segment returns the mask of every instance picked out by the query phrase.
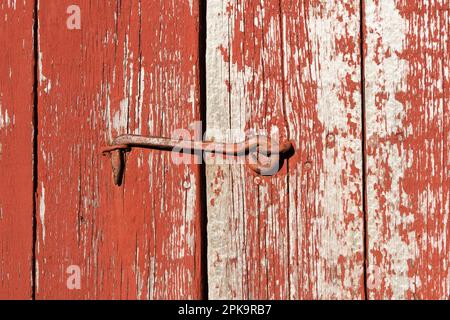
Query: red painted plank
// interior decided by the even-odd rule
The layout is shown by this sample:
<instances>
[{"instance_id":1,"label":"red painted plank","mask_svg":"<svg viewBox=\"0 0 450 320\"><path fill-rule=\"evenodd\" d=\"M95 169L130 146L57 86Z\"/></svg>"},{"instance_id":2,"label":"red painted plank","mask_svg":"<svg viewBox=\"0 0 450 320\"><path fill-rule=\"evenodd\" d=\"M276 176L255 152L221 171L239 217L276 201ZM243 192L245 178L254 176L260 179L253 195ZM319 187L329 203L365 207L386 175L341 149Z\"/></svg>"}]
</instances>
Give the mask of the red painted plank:
<instances>
[{"instance_id":1,"label":"red painted plank","mask_svg":"<svg viewBox=\"0 0 450 320\"><path fill-rule=\"evenodd\" d=\"M362 191L361 95L360 84L361 74L359 41L360 19L360 1L242 1L224 0L208 2L208 51L207 55L208 75L208 131L217 140L243 140L239 135L250 129L266 135L278 130L281 138L294 140L298 152L278 176L264 179L256 178L240 165L209 165L207 169L208 185L208 265L210 297L237 299L322 299L329 298L356 299L364 297L364 259Z\"/></svg>"},{"instance_id":2,"label":"red painted plank","mask_svg":"<svg viewBox=\"0 0 450 320\"><path fill-rule=\"evenodd\" d=\"M0 52L0 197L0 299L30 299L32 295L33 220L33 106L34 102L33 87L34 75L33 27L34 23L33 15L34 1L1 1L0 6L0 41L2 45Z\"/></svg>"},{"instance_id":3,"label":"red painted plank","mask_svg":"<svg viewBox=\"0 0 450 320\"><path fill-rule=\"evenodd\" d=\"M448 299L450 294L450 271L448 263L450 255L450 227L449 223L450 205L450 149L448 144L450 135L449 44L449 1L372 1L366 1L365 12L366 82L367 164L368 236L368 253L369 297L375 299Z\"/></svg>"},{"instance_id":4,"label":"red painted plank","mask_svg":"<svg viewBox=\"0 0 450 320\"><path fill-rule=\"evenodd\" d=\"M39 178L38 191L37 298L142 299L201 298L200 190L199 167L194 165L174 165L169 154L155 151L134 151L127 156L124 185L120 188L113 185L109 160L100 156L99 149L116 135L125 133L170 136L173 130L188 127L191 122L199 119L198 1L77 1L81 16L81 30L66 28L66 10L74 1L39 1L39 141L38 160ZM67 286L67 279L76 280L66 270L71 266L79 266L81 273L80 289L71 289L76 281Z\"/></svg>"}]
</instances>

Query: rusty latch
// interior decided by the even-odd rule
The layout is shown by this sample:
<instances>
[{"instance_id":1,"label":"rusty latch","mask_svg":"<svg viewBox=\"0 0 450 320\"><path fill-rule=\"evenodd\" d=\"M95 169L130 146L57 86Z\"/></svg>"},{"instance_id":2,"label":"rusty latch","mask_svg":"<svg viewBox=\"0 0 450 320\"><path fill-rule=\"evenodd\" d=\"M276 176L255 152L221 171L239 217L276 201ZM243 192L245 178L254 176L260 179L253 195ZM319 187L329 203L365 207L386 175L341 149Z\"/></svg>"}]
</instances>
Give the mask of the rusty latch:
<instances>
[{"instance_id":1,"label":"rusty latch","mask_svg":"<svg viewBox=\"0 0 450 320\"><path fill-rule=\"evenodd\" d=\"M244 156L248 158L245 164L253 171L260 175L271 176L278 172L281 167L284 156L294 149L292 142L288 141L282 143L274 142L268 137L259 135L249 138L242 142L238 143L221 143L210 141L177 140L169 138L133 135L123 135L114 139L112 145L102 148L102 155L110 155L115 185L121 186L125 166L124 157L124 153L129 152L134 148L142 148L162 150L193 154L197 152L202 152L238 156Z\"/></svg>"}]
</instances>

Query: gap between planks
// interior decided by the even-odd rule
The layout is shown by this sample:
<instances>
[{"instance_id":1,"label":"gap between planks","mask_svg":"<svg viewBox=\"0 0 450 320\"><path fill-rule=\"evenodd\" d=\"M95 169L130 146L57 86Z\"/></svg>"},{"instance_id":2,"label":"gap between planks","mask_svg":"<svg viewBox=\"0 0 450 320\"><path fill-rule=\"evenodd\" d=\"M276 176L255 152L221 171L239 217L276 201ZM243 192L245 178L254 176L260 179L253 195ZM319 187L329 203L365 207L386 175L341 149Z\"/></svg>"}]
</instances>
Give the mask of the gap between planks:
<instances>
[{"instance_id":1,"label":"gap between planks","mask_svg":"<svg viewBox=\"0 0 450 320\"><path fill-rule=\"evenodd\" d=\"M38 127L39 123L38 114L38 96L39 98L38 90L39 84L38 80L39 72L39 27L39 14L38 10L39 6L39 0L34 0L33 27L33 47L34 51L33 54L34 58L33 79L33 116L32 114L33 122L33 152L32 157L33 161L32 168L33 185L32 200L33 205L32 224L32 271L32 294L31 299L36 301L36 278L37 268L36 264L37 226L37 212L38 172Z\"/></svg>"}]
</instances>

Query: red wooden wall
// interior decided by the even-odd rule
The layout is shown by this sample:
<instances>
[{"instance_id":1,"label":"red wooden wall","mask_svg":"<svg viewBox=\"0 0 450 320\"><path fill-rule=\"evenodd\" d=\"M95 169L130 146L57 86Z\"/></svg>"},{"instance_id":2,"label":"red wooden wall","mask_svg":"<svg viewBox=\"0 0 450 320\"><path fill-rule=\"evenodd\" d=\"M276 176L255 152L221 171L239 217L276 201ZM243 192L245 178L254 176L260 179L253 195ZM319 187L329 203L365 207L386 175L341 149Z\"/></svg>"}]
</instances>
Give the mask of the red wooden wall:
<instances>
[{"instance_id":1,"label":"red wooden wall","mask_svg":"<svg viewBox=\"0 0 450 320\"><path fill-rule=\"evenodd\" d=\"M65 26L68 15L62 14L73 1L40 2L38 17L39 101L37 106L39 123L38 138L36 281L36 295L37 299L60 298L155 299L201 298L201 289L199 173L199 166L176 166L171 163L169 154L154 152L132 152L127 159L127 169L123 186L116 189L111 178L109 162L102 157L99 150L116 135L125 133L169 135L173 129L186 128L192 121L200 119L199 108L198 34L199 26L198 4L187 1L176 2L104 1L78 1L81 14L81 30L68 30ZM80 265L82 276L81 290L66 290L67 268L72 265Z\"/></svg>"},{"instance_id":2,"label":"red wooden wall","mask_svg":"<svg viewBox=\"0 0 450 320\"><path fill-rule=\"evenodd\" d=\"M326 1L312 0L183 0L177 1L101 0L25 0L0 2L0 130L0 299L447 299L450 291L449 272L450 157L449 50L450 4L448 0L411 1L343 0ZM178 129L188 129L194 135L194 121L203 121L207 139L230 142L242 140L245 131L275 134L294 142L296 153L275 177L258 178L243 166L217 163L175 165L169 152L142 150L127 154L124 184L114 187L109 160L100 154L100 148L124 133L170 137Z\"/></svg>"},{"instance_id":3,"label":"red wooden wall","mask_svg":"<svg viewBox=\"0 0 450 320\"><path fill-rule=\"evenodd\" d=\"M256 299L360 299L364 297L364 221L362 201L363 184L362 135L360 31L360 1L238 1L208 1L207 74L207 130L214 129L214 138L229 141L240 137L227 136L227 129L250 130L268 135L278 131L281 139L294 140L296 154L278 176L258 180L242 166L219 165L207 167L208 195L208 237L209 285L211 298Z\"/></svg>"},{"instance_id":4,"label":"red wooden wall","mask_svg":"<svg viewBox=\"0 0 450 320\"><path fill-rule=\"evenodd\" d=\"M0 37L2 45L0 52L0 295L0 299L30 298L33 290L33 217L34 209L33 190L34 180L33 158L35 120L34 115L34 36L33 32L34 22L34 1L22 1L18 2L2 1L0 5Z\"/></svg>"}]
</instances>

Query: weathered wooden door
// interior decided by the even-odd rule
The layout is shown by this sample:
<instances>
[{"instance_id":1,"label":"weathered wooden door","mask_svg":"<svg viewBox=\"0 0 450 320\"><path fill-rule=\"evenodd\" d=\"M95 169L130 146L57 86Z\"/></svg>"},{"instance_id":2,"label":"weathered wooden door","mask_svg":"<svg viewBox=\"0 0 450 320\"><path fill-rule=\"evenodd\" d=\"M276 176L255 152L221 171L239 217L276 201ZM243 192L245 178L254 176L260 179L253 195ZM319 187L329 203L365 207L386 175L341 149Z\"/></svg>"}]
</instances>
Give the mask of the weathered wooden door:
<instances>
[{"instance_id":1,"label":"weathered wooden door","mask_svg":"<svg viewBox=\"0 0 450 320\"><path fill-rule=\"evenodd\" d=\"M172 130L186 127L195 120L200 120L199 87L199 10L197 1L86 1L60 1L34 1L2 2L2 40L9 39L14 47L2 51L1 67L2 91L1 105L2 173L8 175L2 181L1 194L2 266L1 297L30 297L33 293L37 299L62 298L127 298L136 299L202 298L200 167L195 165L172 166L169 155L159 152L135 152L127 157L127 169L123 187L117 189L112 182L109 162L101 156L99 148L119 133L170 135ZM81 270L81 289L67 287L68 276ZM35 239L33 241L33 171L36 196L34 214ZM72 19L78 13L81 18L80 30ZM37 66L33 100L33 63ZM36 55L33 50L33 31L35 35Z\"/></svg>"},{"instance_id":2,"label":"weathered wooden door","mask_svg":"<svg viewBox=\"0 0 450 320\"><path fill-rule=\"evenodd\" d=\"M360 1L258 1L208 1L207 106L224 106L208 108L208 127L224 129L232 128L262 131L268 134L278 130L280 137L295 140L296 154L278 176L265 179L255 179L243 167L231 166L208 167L208 244L210 296L214 298L265 298L269 299L364 298L364 243L362 133L360 31Z\"/></svg>"},{"instance_id":3,"label":"weathered wooden door","mask_svg":"<svg viewBox=\"0 0 450 320\"><path fill-rule=\"evenodd\" d=\"M0 2L0 183L0 298L15 299L407 299L448 298L450 293L449 257L450 171L449 131L450 117L449 48L450 4L448 0L409 1L343 0L326 1L310 0L108 0L23 0ZM136 150L126 155L126 169L122 186L114 186L109 159L101 156L101 148L122 134L172 137L179 129L188 129L196 139L201 121L205 139L234 143L253 133L294 141L295 152L275 176L258 177L245 166L209 157L204 164L175 164L169 151Z\"/></svg>"}]
</instances>

